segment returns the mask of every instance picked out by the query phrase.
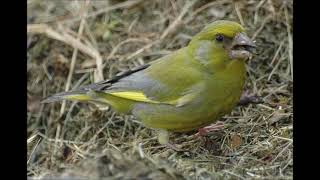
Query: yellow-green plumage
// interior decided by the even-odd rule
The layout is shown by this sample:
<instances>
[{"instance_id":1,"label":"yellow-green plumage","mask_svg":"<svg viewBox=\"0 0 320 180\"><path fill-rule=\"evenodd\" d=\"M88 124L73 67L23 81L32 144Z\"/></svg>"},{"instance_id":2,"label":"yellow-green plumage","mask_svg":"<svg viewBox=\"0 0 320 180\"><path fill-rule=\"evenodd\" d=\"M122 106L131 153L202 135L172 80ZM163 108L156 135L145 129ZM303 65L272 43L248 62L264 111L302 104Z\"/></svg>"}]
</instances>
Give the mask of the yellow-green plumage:
<instances>
[{"instance_id":1,"label":"yellow-green plumage","mask_svg":"<svg viewBox=\"0 0 320 180\"><path fill-rule=\"evenodd\" d=\"M89 101L100 104L111 105L116 111L126 113L130 112L141 120L145 126L162 130L160 134L164 138L159 138L159 142L166 143L168 135L163 132L172 131L187 131L199 128L207 125L217 120L222 116L230 112L239 100L244 85L246 72L244 58L248 50L246 48L255 46L245 35L243 27L237 23L229 21L216 21L206 27L192 39L189 45L155 61L146 66L110 80L87 86L78 90L65 93L61 93L48 98L47 102L63 99ZM241 46L245 47L245 49L236 49ZM222 42L218 39L222 36Z\"/></svg>"}]
</instances>

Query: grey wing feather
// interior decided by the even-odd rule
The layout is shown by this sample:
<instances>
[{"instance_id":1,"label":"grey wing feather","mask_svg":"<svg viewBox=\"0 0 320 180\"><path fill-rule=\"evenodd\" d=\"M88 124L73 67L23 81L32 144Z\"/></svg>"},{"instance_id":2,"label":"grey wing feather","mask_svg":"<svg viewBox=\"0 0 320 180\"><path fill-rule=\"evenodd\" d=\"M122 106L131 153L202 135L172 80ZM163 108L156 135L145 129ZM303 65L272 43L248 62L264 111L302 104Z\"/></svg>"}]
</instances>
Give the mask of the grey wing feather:
<instances>
[{"instance_id":1,"label":"grey wing feather","mask_svg":"<svg viewBox=\"0 0 320 180\"><path fill-rule=\"evenodd\" d=\"M96 91L110 92L123 91L141 91L145 93L150 99L153 99L158 93L168 90L165 86L158 82L150 78L145 74L144 70L150 66L150 64L145 64L145 65L135 68L131 70L120 73L113 78L109 80L104 81L92 84L79 88L78 91L87 91L91 90Z\"/></svg>"},{"instance_id":2,"label":"grey wing feather","mask_svg":"<svg viewBox=\"0 0 320 180\"><path fill-rule=\"evenodd\" d=\"M111 87L119 82L123 82L122 81L121 79L125 79L136 73L138 73L143 70L149 67L151 65L149 64L145 64L145 65L135 68L131 70L120 73L113 78L109 80L99 82L80 87L80 88L66 92L61 92L45 98L42 101L42 103L49 103L57 101L61 101L61 100L65 99L65 97L72 95L86 94L90 91L105 91ZM128 82L127 85L129 85ZM128 78L131 79L133 78Z\"/></svg>"},{"instance_id":3,"label":"grey wing feather","mask_svg":"<svg viewBox=\"0 0 320 180\"><path fill-rule=\"evenodd\" d=\"M96 83L95 83L79 88L80 92L82 90L86 91L90 90L99 91L104 91L114 86L114 84L116 84L121 81L124 81L121 79L125 79L132 76L137 73L142 71L150 66L150 64L146 64L128 71L122 72L116 75L116 76L109 80L103 81Z\"/></svg>"}]
</instances>

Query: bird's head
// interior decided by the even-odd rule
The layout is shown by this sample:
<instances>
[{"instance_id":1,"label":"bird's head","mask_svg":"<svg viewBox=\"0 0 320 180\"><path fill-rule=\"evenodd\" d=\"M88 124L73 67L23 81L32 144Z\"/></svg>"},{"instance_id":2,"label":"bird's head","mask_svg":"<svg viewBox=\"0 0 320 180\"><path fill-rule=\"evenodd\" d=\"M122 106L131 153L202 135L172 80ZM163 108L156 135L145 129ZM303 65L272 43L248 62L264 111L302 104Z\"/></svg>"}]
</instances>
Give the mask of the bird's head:
<instances>
[{"instance_id":1,"label":"bird's head","mask_svg":"<svg viewBox=\"0 0 320 180\"><path fill-rule=\"evenodd\" d=\"M256 46L252 40L246 35L245 30L240 24L230 21L220 20L212 23L206 26L203 30L193 37L188 47L193 54L195 58L204 64L211 64L218 67L227 65L229 62L237 60L245 60L250 58Z\"/></svg>"}]
</instances>

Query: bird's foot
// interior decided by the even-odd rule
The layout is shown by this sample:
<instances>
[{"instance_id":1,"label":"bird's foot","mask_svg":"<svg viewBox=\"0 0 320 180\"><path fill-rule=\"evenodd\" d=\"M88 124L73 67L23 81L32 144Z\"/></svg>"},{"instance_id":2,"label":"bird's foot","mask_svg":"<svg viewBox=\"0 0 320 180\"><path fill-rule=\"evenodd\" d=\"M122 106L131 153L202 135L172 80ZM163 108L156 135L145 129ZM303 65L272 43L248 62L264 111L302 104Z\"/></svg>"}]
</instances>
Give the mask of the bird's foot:
<instances>
[{"instance_id":1,"label":"bird's foot","mask_svg":"<svg viewBox=\"0 0 320 180\"><path fill-rule=\"evenodd\" d=\"M214 124L212 124L208 126L198 129L198 133L194 134L197 136L204 136L208 134L210 132L220 130L224 128L224 123L222 121L218 121Z\"/></svg>"},{"instance_id":2,"label":"bird's foot","mask_svg":"<svg viewBox=\"0 0 320 180\"><path fill-rule=\"evenodd\" d=\"M238 104L240 106L244 106L250 104L258 104L263 102L262 98L256 95L249 95L248 91L245 91L241 96L239 101Z\"/></svg>"},{"instance_id":3,"label":"bird's foot","mask_svg":"<svg viewBox=\"0 0 320 180\"><path fill-rule=\"evenodd\" d=\"M178 152L183 152L186 150L181 150L183 149L176 147L173 143L172 145L169 141L169 132L166 130L160 129L158 132L158 142L166 147L168 147L168 148Z\"/></svg>"},{"instance_id":4,"label":"bird's foot","mask_svg":"<svg viewBox=\"0 0 320 180\"><path fill-rule=\"evenodd\" d=\"M163 129L159 129L158 134L158 142L163 145L165 145L169 143L169 133L168 131Z\"/></svg>"}]
</instances>

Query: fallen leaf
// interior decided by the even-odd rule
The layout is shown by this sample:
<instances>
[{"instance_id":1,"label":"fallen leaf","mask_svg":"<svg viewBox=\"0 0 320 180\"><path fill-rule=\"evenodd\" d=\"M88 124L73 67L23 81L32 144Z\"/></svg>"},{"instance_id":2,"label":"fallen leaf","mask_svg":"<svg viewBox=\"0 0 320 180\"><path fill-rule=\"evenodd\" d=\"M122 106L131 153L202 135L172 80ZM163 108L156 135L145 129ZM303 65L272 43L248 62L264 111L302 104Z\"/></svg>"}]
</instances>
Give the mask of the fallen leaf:
<instances>
[{"instance_id":1,"label":"fallen leaf","mask_svg":"<svg viewBox=\"0 0 320 180\"><path fill-rule=\"evenodd\" d=\"M236 135L231 135L230 146L232 149L236 149L237 148L241 145L242 141L240 136L235 134Z\"/></svg>"}]
</instances>

